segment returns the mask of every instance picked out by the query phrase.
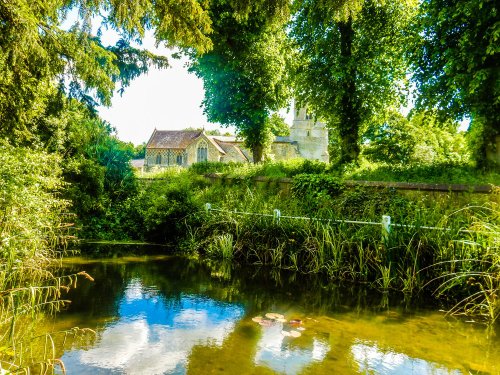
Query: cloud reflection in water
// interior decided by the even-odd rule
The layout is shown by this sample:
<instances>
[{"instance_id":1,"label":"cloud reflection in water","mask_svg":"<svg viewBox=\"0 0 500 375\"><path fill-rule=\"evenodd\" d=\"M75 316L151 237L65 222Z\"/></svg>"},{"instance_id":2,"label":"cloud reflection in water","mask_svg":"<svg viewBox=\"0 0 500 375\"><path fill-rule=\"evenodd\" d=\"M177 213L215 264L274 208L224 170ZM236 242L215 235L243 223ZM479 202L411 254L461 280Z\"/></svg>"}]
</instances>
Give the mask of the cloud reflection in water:
<instances>
[{"instance_id":1,"label":"cloud reflection in water","mask_svg":"<svg viewBox=\"0 0 500 375\"><path fill-rule=\"evenodd\" d=\"M294 344L294 338L284 337L281 333L283 325L279 323L269 327L263 328L262 336L259 342L255 360L256 364L266 366L279 373L292 374L300 373L305 367L314 361L323 361L330 348L328 344L323 342L316 338L313 338L312 345L306 348L299 347Z\"/></svg>"},{"instance_id":2,"label":"cloud reflection in water","mask_svg":"<svg viewBox=\"0 0 500 375\"><path fill-rule=\"evenodd\" d=\"M405 354L399 353L389 350L382 350L376 344L371 342L358 340L351 348L351 352L355 361L359 366L360 373L369 373L373 372L377 374L397 374L412 375L410 374L457 375L462 373L457 370L451 370L438 364L426 361L422 359L409 357Z\"/></svg>"},{"instance_id":3,"label":"cloud reflection in water","mask_svg":"<svg viewBox=\"0 0 500 375\"><path fill-rule=\"evenodd\" d=\"M185 373L188 356L193 346L201 344L222 346L224 339L234 328L236 323L244 314L244 308L238 305L220 302L212 299L196 295L183 294L167 300L154 290L147 289L137 280L132 280L126 289L124 297L119 301L119 319L105 328L101 334L98 343L88 350L75 350L65 354L62 359L74 373L87 373L91 369L96 373L123 374L146 374Z\"/></svg>"}]
</instances>

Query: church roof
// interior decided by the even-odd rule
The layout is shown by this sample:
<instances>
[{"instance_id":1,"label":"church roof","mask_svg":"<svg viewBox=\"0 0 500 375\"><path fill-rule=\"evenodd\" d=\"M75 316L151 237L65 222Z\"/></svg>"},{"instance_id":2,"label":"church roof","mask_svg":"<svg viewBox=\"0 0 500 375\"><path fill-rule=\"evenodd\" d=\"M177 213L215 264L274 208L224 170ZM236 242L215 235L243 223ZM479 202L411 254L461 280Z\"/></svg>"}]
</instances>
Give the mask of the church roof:
<instances>
[{"instance_id":1,"label":"church roof","mask_svg":"<svg viewBox=\"0 0 500 375\"><path fill-rule=\"evenodd\" d=\"M155 129L146 147L158 149L158 148L177 149L185 149L188 145L202 134L202 131L168 130L157 130Z\"/></svg>"},{"instance_id":2,"label":"church roof","mask_svg":"<svg viewBox=\"0 0 500 375\"><path fill-rule=\"evenodd\" d=\"M223 142L236 143L241 143L242 141L236 138L238 137L234 136L220 136L216 135L218 136L208 136L210 137L217 141Z\"/></svg>"},{"instance_id":3,"label":"church roof","mask_svg":"<svg viewBox=\"0 0 500 375\"><path fill-rule=\"evenodd\" d=\"M213 137L205 135L210 142L215 146L218 151L224 154L226 153L225 149L214 139L213 138Z\"/></svg>"},{"instance_id":4,"label":"church roof","mask_svg":"<svg viewBox=\"0 0 500 375\"><path fill-rule=\"evenodd\" d=\"M222 142L216 138L215 139L215 140L220 146L224 151L225 153L229 153L232 151L237 155L242 159L238 161L249 161L248 157L246 156L242 150L238 145L234 143Z\"/></svg>"}]
</instances>

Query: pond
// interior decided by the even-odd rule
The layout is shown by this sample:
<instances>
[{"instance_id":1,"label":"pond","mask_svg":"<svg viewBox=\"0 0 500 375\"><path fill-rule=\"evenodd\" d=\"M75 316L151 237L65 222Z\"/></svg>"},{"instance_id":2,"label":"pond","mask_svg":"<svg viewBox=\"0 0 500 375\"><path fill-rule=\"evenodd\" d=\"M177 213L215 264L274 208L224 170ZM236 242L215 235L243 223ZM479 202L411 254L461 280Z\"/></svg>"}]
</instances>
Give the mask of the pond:
<instances>
[{"instance_id":1,"label":"pond","mask_svg":"<svg viewBox=\"0 0 500 375\"><path fill-rule=\"evenodd\" d=\"M68 374L203 374L216 373L239 374L471 374L500 374L500 342L498 334L482 325L446 317L435 307L417 308L408 304L402 295L390 296L354 285L340 286L317 278L253 267L235 267L226 263L213 263L173 256L140 256L104 260L68 259L65 264L67 272L86 270L96 281L79 280L78 287L67 296L72 302L69 308L55 317L52 329L61 330L77 327L88 327L96 332L85 340L67 343L60 354ZM270 312L284 315L284 319L269 319L264 316ZM288 322L293 319L297 321L292 325Z\"/></svg>"}]
</instances>

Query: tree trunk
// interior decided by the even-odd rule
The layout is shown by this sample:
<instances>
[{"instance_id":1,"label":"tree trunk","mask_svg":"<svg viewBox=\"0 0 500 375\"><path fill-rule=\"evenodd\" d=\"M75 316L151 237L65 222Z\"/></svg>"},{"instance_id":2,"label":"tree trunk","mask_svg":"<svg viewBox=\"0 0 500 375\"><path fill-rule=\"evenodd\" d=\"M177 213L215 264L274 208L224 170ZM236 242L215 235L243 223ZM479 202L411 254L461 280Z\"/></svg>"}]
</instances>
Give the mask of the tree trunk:
<instances>
[{"instance_id":1,"label":"tree trunk","mask_svg":"<svg viewBox=\"0 0 500 375\"><path fill-rule=\"evenodd\" d=\"M500 133L498 125L492 115L488 116L484 116L480 121L484 121L481 125L482 128L479 133L478 147L475 151L475 156L477 168L487 170L497 170L500 165Z\"/></svg>"},{"instance_id":2,"label":"tree trunk","mask_svg":"<svg viewBox=\"0 0 500 375\"><path fill-rule=\"evenodd\" d=\"M352 55L352 48L354 36L354 32L351 17L347 21L339 24L339 28L341 44L341 64L346 68L342 86L343 92L341 100L341 116L339 128L339 132L341 140L341 147L340 164L345 164L357 161L360 152L359 141L359 131L361 119L359 112L359 107L356 96L356 67Z\"/></svg>"},{"instance_id":3,"label":"tree trunk","mask_svg":"<svg viewBox=\"0 0 500 375\"><path fill-rule=\"evenodd\" d=\"M261 145L254 145L252 149L253 159L253 161L255 164L263 161L263 146Z\"/></svg>"}]
</instances>

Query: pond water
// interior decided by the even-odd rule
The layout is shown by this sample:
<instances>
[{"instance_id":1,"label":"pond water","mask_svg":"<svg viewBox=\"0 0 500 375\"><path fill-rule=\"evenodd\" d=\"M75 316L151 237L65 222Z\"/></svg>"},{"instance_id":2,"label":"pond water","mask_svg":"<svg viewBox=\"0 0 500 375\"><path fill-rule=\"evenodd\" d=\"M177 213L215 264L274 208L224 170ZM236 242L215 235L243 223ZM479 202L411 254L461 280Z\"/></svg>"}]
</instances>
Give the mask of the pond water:
<instances>
[{"instance_id":1,"label":"pond water","mask_svg":"<svg viewBox=\"0 0 500 375\"><path fill-rule=\"evenodd\" d=\"M88 327L96 332L84 340L68 342L60 353L68 374L282 374L500 374L500 341L496 332L483 326L445 317L436 307L426 309L409 306L400 294L392 297L355 286L339 286L317 278L259 268L234 268L230 265L170 256L154 256L91 261L80 258L69 259L65 264L67 272L86 270L96 281L79 280L78 287L70 292L68 298L73 301L67 310L57 315L53 323L53 330L62 330L74 327ZM294 326L275 320L263 326L251 319L270 312L283 314L286 320L295 319L303 323ZM288 337L290 331L300 332L300 337Z\"/></svg>"}]
</instances>

